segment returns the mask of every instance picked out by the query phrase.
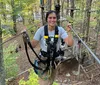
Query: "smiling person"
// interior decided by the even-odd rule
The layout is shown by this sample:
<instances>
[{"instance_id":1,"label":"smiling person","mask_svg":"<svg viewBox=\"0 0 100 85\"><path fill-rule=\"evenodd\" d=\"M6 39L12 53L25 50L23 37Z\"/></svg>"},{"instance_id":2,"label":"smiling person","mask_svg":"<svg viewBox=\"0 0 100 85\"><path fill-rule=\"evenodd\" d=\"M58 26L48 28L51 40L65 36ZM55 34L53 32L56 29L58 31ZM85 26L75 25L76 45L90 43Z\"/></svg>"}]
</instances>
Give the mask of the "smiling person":
<instances>
[{"instance_id":1,"label":"smiling person","mask_svg":"<svg viewBox=\"0 0 100 85\"><path fill-rule=\"evenodd\" d=\"M54 62L59 55L60 55L59 52L61 43L61 39L63 39L66 44L67 42L67 45L72 46L73 44L73 39L71 33L71 29L69 27L64 30L65 29L59 26L57 26L57 16L55 11L51 10L50 11L46 13L46 20L47 24L46 25L39 28L35 34L33 40L32 39L32 44L33 48L37 46L37 44L41 43L40 44L40 48L41 48L39 55L41 58L45 60L46 58L47 60L46 69L44 74L42 74L46 76L49 74L46 74L49 69L51 64L50 65L50 61L52 61L52 68L53 68L52 70L51 77L45 80L40 77L40 82L39 80L40 85L52 85L55 77L56 75L56 70ZM38 69L35 69L35 71L39 76L39 72ZM39 66L38 60L39 61L38 59L37 62L34 63L38 66ZM42 67L41 65L40 67Z\"/></svg>"}]
</instances>

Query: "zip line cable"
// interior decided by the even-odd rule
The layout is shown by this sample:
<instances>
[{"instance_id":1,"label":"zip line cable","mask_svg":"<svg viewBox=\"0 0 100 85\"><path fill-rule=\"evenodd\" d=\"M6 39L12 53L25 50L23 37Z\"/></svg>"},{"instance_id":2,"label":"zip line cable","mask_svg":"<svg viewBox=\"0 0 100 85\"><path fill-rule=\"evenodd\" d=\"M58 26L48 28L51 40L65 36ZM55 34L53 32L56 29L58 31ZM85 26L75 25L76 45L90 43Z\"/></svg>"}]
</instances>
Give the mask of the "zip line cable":
<instances>
[{"instance_id":1,"label":"zip line cable","mask_svg":"<svg viewBox=\"0 0 100 85\"><path fill-rule=\"evenodd\" d=\"M20 33L15 36L7 40L0 44L0 46L13 39L23 34L21 33Z\"/></svg>"},{"instance_id":2,"label":"zip line cable","mask_svg":"<svg viewBox=\"0 0 100 85\"><path fill-rule=\"evenodd\" d=\"M86 44L77 34L73 28L70 29L74 32L74 33L79 39L82 43L88 50L97 62L100 64L100 60L99 59L91 50Z\"/></svg>"}]
</instances>

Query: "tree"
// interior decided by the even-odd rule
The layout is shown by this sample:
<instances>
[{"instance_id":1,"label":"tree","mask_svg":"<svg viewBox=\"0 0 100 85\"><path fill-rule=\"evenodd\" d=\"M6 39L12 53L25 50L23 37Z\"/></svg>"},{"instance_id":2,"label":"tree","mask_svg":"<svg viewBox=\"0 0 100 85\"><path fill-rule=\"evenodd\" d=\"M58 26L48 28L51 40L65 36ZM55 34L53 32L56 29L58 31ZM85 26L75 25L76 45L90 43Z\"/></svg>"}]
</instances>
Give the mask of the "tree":
<instances>
[{"instance_id":1,"label":"tree","mask_svg":"<svg viewBox=\"0 0 100 85\"><path fill-rule=\"evenodd\" d=\"M15 8L16 10L15 5L15 1L13 0L11 0L12 13L13 24L13 28L16 33L17 33L16 22L16 15Z\"/></svg>"},{"instance_id":2,"label":"tree","mask_svg":"<svg viewBox=\"0 0 100 85\"><path fill-rule=\"evenodd\" d=\"M5 85L5 74L3 62L3 48L1 44L2 44L2 35L1 22L1 13L0 16L0 85ZM2 5L1 2L0 5ZM0 8L1 10L1 6Z\"/></svg>"},{"instance_id":3,"label":"tree","mask_svg":"<svg viewBox=\"0 0 100 85\"><path fill-rule=\"evenodd\" d=\"M64 11L63 7L64 9L64 4L65 0L61 0L61 5L62 3L61 8L61 12L63 14L61 14L63 18Z\"/></svg>"},{"instance_id":4,"label":"tree","mask_svg":"<svg viewBox=\"0 0 100 85\"><path fill-rule=\"evenodd\" d=\"M86 0L86 6L84 19L83 28L82 27L83 31L83 35L84 33L86 37L86 41L88 41L89 28L90 22L90 15L91 11L90 13L91 8L92 0ZM85 32L85 30L86 30L86 31Z\"/></svg>"},{"instance_id":5,"label":"tree","mask_svg":"<svg viewBox=\"0 0 100 85\"><path fill-rule=\"evenodd\" d=\"M66 15L68 15L69 11L68 7L69 9L69 0L67 0L66 12Z\"/></svg>"},{"instance_id":6,"label":"tree","mask_svg":"<svg viewBox=\"0 0 100 85\"><path fill-rule=\"evenodd\" d=\"M100 2L98 3L97 1L96 6L97 4L97 9L96 14L97 12L96 21L97 19L96 31L97 32L96 37L97 43L96 41L95 48L95 53L97 51L97 47L99 42L98 43L99 38L100 26ZM98 1L99 1L100 0L98 0Z\"/></svg>"},{"instance_id":7,"label":"tree","mask_svg":"<svg viewBox=\"0 0 100 85\"><path fill-rule=\"evenodd\" d=\"M47 8L48 11L51 10L51 4L52 0L47 0L48 7Z\"/></svg>"},{"instance_id":8,"label":"tree","mask_svg":"<svg viewBox=\"0 0 100 85\"><path fill-rule=\"evenodd\" d=\"M45 20L44 9L44 0L41 0L41 4L40 2L41 6L41 14L42 18L41 16L43 26L46 22Z\"/></svg>"},{"instance_id":9,"label":"tree","mask_svg":"<svg viewBox=\"0 0 100 85\"><path fill-rule=\"evenodd\" d=\"M74 13L74 8L75 8L74 4L74 0L70 0L71 7L70 14L70 15L73 19Z\"/></svg>"},{"instance_id":10,"label":"tree","mask_svg":"<svg viewBox=\"0 0 100 85\"><path fill-rule=\"evenodd\" d=\"M5 75L3 62L3 48L1 44L2 42L2 34L1 23L1 19L0 22L0 85L5 85Z\"/></svg>"},{"instance_id":11,"label":"tree","mask_svg":"<svg viewBox=\"0 0 100 85\"><path fill-rule=\"evenodd\" d=\"M57 23L59 26L60 24L60 20L59 22L60 16L60 0L57 0L57 4L55 5L55 9L57 16L57 20L58 18Z\"/></svg>"}]
</instances>

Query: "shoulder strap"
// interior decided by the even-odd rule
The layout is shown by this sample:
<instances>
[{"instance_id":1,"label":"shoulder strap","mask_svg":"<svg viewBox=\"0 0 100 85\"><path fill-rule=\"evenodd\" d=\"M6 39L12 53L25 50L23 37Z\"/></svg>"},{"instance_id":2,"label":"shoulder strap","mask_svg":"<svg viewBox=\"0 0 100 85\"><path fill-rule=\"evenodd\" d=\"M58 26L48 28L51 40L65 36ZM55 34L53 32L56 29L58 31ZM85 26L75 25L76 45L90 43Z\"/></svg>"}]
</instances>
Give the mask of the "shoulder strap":
<instances>
[{"instance_id":1,"label":"shoulder strap","mask_svg":"<svg viewBox=\"0 0 100 85\"><path fill-rule=\"evenodd\" d=\"M54 42L56 44L58 40L59 35L58 32L58 27L56 25L55 30Z\"/></svg>"},{"instance_id":2,"label":"shoulder strap","mask_svg":"<svg viewBox=\"0 0 100 85\"><path fill-rule=\"evenodd\" d=\"M50 38L49 40L48 31L48 26L46 24L44 27L44 38L46 39L46 43L49 44Z\"/></svg>"},{"instance_id":3,"label":"shoulder strap","mask_svg":"<svg viewBox=\"0 0 100 85\"><path fill-rule=\"evenodd\" d=\"M47 38L49 37L47 37L48 35L48 26L46 24L44 27L44 35L45 33L44 37Z\"/></svg>"}]
</instances>

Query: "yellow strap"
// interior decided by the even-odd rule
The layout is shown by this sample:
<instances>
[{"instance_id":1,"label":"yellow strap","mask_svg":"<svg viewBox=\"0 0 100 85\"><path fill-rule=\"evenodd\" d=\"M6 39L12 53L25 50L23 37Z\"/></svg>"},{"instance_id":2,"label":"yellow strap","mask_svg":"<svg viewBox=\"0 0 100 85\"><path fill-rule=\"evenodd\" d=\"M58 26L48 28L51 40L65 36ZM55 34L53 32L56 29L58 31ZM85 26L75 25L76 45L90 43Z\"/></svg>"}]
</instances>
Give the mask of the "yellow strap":
<instances>
[{"instance_id":1,"label":"yellow strap","mask_svg":"<svg viewBox=\"0 0 100 85\"><path fill-rule=\"evenodd\" d=\"M60 35L55 35L55 38L58 38L59 36ZM45 39L48 39L48 36L44 36Z\"/></svg>"},{"instance_id":2,"label":"yellow strap","mask_svg":"<svg viewBox=\"0 0 100 85\"><path fill-rule=\"evenodd\" d=\"M58 38L59 36L60 35L55 35L55 38Z\"/></svg>"},{"instance_id":3,"label":"yellow strap","mask_svg":"<svg viewBox=\"0 0 100 85\"><path fill-rule=\"evenodd\" d=\"M48 36L44 36L45 39L48 39Z\"/></svg>"}]
</instances>

